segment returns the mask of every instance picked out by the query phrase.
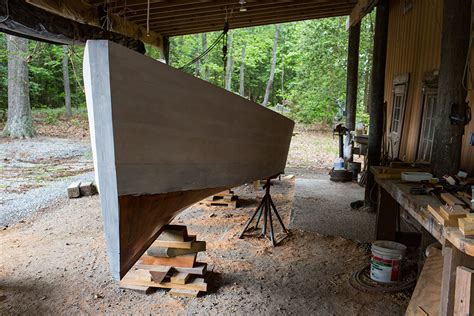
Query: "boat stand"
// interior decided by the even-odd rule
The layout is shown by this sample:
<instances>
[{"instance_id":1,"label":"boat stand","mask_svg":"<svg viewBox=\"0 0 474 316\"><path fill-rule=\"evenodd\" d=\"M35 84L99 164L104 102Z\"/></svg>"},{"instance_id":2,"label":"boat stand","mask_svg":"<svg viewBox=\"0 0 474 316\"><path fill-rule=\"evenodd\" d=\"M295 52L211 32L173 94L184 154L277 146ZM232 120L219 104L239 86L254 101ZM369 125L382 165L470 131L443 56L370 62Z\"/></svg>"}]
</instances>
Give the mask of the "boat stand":
<instances>
[{"instance_id":1,"label":"boat stand","mask_svg":"<svg viewBox=\"0 0 474 316\"><path fill-rule=\"evenodd\" d=\"M265 190L265 194L257 209L247 222L239 237L241 240L248 229L250 225L257 215L256 223L254 229L257 229L263 214L263 224L261 236L269 238L273 246L277 245L274 234L272 214L272 210L277 218L284 232L288 235L289 231L285 227L272 199L270 194L271 180L269 177L263 187ZM269 230L270 236L267 235L267 222L269 225Z\"/></svg>"}]
</instances>

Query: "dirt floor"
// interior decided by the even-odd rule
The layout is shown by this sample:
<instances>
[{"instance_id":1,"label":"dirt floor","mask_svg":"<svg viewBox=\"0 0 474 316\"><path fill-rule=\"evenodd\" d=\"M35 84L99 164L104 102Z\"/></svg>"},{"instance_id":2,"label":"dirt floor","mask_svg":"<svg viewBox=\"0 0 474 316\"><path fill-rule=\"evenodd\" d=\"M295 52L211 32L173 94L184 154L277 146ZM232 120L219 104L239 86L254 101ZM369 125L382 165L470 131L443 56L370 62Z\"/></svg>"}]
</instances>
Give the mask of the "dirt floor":
<instances>
[{"instance_id":1,"label":"dirt floor","mask_svg":"<svg viewBox=\"0 0 474 316\"><path fill-rule=\"evenodd\" d=\"M401 315L405 311L410 293L391 295L375 295L358 292L347 283L351 273L368 262L367 244L318 234L320 230L306 219L319 219L314 216L308 217L313 201L304 204L307 212L298 207L293 211L295 203L295 180L286 180L272 187L274 200L287 225L292 217L291 235L283 240L277 248L271 247L269 241L254 235L241 240L237 236L263 194L261 190L257 192L250 186L242 186L236 190L241 199L240 206L235 210L218 207L208 207L198 204L185 211L174 222L187 225L190 233L207 242L208 250L197 258L214 266L213 271L208 275L209 293L196 299L171 297L166 290L158 290L149 295L119 289L117 282L111 279L108 268L102 225L99 196L70 200L65 199L65 187L76 177L90 177L92 168L86 119L83 113L69 120L50 112L35 114L35 123L40 137L29 140L0 140L0 219L5 220L0 226L0 314L157 314L161 315L188 314L221 314L380 315ZM288 161L287 171L296 174L298 179L316 179L314 172L326 174L337 154L337 140L332 137L331 132L319 127L307 128L297 126L292 140ZM351 213L345 200L335 198L323 202L349 217L361 214ZM338 235L337 231L323 231L329 235ZM296 200L307 195L298 192Z\"/></svg>"},{"instance_id":2,"label":"dirt floor","mask_svg":"<svg viewBox=\"0 0 474 316\"><path fill-rule=\"evenodd\" d=\"M107 264L98 196L71 200L64 204L54 205L23 222L0 231L1 256L0 261L0 314L71 314L80 313L95 314L99 313L114 314L235 314L362 315L402 315L407 305L407 294L387 295L374 295L361 293L351 287L347 282L353 270L367 263L368 258L365 246L339 237L327 237L311 232L304 232L296 229L275 248L271 247L268 240L253 236L241 240L237 237L245 221L257 205L257 196L262 197L262 191L255 192L252 186L242 186L236 190L241 198L241 207L235 210L197 205L183 212L174 222L187 225L190 233L198 235L198 239L207 241L209 251L200 254L199 260L214 265L213 272L207 275L211 293L195 299L171 297L164 289L149 295L119 289L117 282L111 280ZM273 187L273 198L287 224L293 204L294 180L284 180Z\"/></svg>"}]
</instances>

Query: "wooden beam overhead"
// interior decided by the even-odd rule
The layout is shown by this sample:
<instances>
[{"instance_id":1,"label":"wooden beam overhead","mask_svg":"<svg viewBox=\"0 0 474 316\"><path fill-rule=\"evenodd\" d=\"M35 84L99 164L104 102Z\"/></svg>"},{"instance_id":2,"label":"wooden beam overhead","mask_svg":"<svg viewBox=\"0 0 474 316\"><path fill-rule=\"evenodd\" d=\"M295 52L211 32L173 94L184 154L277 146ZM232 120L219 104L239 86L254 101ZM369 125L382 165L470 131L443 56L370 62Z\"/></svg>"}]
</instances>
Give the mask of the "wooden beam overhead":
<instances>
[{"instance_id":1,"label":"wooden beam overhead","mask_svg":"<svg viewBox=\"0 0 474 316\"><path fill-rule=\"evenodd\" d=\"M335 12L320 14L322 13L316 13L299 16L282 17L278 17L258 20L252 21L238 21L233 23L230 29L236 29L241 28L258 26L272 24L291 22L301 21L306 20L323 18L341 16L346 14L340 12L334 11ZM222 25L216 24L211 24L207 25L193 25L186 28L170 28L166 30L162 30L161 33L164 36L175 36L198 33L218 31L222 31Z\"/></svg>"},{"instance_id":2,"label":"wooden beam overhead","mask_svg":"<svg viewBox=\"0 0 474 316\"><path fill-rule=\"evenodd\" d=\"M353 5L343 2L332 4L325 3L323 4L316 4L310 1L303 1L296 6L293 4L283 4L273 7L270 9L266 6L262 6L247 8L247 11L243 12L236 10L229 16L229 22L234 18L239 17L252 16L257 14L270 15L276 12L290 12L296 10L303 10L307 13L310 12L321 11L329 9L336 9L345 8L349 13L353 6ZM174 22L184 20L192 20L201 19L205 15L207 21L212 18L225 18L225 11L219 8L215 8L204 11L199 11L199 14L191 11L175 13L176 14L166 14L162 13L156 14L150 14L150 23L158 21L164 21ZM139 16L131 15L126 17L127 19L136 23L146 23L146 16Z\"/></svg>"},{"instance_id":3,"label":"wooden beam overhead","mask_svg":"<svg viewBox=\"0 0 474 316\"><path fill-rule=\"evenodd\" d=\"M104 18L99 15L97 8L81 1L66 1L44 0L25 0L27 3L57 15L74 21L99 27L103 27L105 23ZM138 39L144 42L155 46L160 47L162 43L162 39L160 35L155 32L151 31L147 34L146 29L119 16L112 14L108 16L109 21L107 31L116 32L132 38Z\"/></svg>"},{"instance_id":4,"label":"wooden beam overhead","mask_svg":"<svg viewBox=\"0 0 474 316\"><path fill-rule=\"evenodd\" d=\"M305 16L309 14L317 14L319 15L330 14L334 12L343 13L347 13L347 8L318 10L308 10L297 8L290 9L288 8L280 10L275 10L270 13L266 12L260 12L249 14L234 16L228 21L231 29L236 24L246 21L250 22L263 19L265 20L273 18L296 16ZM150 23L150 27L160 32L165 28L179 28L193 26L212 25L216 25L222 28L225 22L225 17L220 15L216 16L209 16L204 22L200 19L180 19L177 21L166 21L168 20L160 21L155 21Z\"/></svg>"}]
</instances>

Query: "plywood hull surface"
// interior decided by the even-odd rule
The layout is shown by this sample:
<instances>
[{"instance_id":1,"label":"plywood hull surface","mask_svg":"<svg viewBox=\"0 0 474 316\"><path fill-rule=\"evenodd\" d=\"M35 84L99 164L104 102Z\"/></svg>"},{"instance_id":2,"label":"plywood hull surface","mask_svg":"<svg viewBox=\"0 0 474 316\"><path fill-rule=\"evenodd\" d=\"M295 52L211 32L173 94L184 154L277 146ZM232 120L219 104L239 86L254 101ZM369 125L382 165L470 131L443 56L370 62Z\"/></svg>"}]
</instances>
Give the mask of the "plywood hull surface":
<instances>
[{"instance_id":1,"label":"plywood hull surface","mask_svg":"<svg viewBox=\"0 0 474 316\"><path fill-rule=\"evenodd\" d=\"M121 278L154 240L162 226L168 223L184 208L208 196L234 186L275 175L284 171L294 123L290 120L270 110L234 94L147 57L107 41L89 41L86 46L84 62L84 78L97 183L100 191L108 253L112 273L115 278Z\"/></svg>"}]
</instances>

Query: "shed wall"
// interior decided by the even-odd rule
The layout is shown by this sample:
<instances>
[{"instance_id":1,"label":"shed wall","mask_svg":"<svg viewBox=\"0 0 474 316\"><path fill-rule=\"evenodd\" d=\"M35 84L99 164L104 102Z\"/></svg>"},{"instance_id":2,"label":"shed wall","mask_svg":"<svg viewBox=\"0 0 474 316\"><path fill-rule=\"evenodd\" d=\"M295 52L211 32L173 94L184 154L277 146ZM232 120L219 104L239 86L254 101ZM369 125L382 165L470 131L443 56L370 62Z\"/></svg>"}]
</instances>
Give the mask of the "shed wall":
<instances>
[{"instance_id":1,"label":"shed wall","mask_svg":"<svg viewBox=\"0 0 474 316\"><path fill-rule=\"evenodd\" d=\"M442 14L443 0L421 1L414 1L392 0L390 4L390 11L387 50L387 57L385 83L385 100L387 104L386 127L389 132L392 113L393 85L393 79L397 76L410 73L410 80L408 89L403 131L401 140L399 157L405 161L414 161L416 158L419 139L422 114L423 81L425 73L439 70L440 60ZM469 145L469 136L474 130L474 122L472 121L466 128L462 151L461 168L474 174L474 147ZM468 98L470 105L474 103L474 94L469 93ZM405 8L405 3L412 3L411 9Z\"/></svg>"}]
</instances>

